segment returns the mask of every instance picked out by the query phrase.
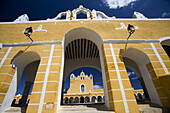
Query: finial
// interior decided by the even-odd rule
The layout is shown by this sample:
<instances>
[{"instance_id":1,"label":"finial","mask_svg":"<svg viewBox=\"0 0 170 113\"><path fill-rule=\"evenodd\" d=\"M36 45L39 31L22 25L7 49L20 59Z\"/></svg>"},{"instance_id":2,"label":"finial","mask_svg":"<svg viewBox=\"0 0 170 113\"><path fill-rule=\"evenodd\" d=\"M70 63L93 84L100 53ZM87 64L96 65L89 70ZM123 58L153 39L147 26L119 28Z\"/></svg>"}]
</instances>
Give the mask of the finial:
<instances>
[{"instance_id":1,"label":"finial","mask_svg":"<svg viewBox=\"0 0 170 113\"><path fill-rule=\"evenodd\" d=\"M83 5L80 5L79 8L83 8Z\"/></svg>"}]
</instances>

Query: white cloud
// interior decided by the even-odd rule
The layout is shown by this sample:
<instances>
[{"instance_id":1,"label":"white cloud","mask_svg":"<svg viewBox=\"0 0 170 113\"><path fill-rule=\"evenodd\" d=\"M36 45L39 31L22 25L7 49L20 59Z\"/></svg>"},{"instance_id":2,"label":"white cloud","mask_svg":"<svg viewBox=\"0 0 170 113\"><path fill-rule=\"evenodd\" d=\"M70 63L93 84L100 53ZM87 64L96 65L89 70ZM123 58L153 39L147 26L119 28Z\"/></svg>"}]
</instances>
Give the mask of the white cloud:
<instances>
[{"instance_id":1,"label":"white cloud","mask_svg":"<svg viewBox=\"0 0 170 113\"><path fill-rule=\"evenodd\" d=\"M137 1L139 0L102 0L104 3L108 5L110 9L114 9L123 7L128 5L133 2ZM133 5L134 5L134 4L133 3Z\"/></svg>"},{"instance_id":2,"label":"white cloud","mask_svg":"<svg viewBox=\"0 0 170 113\"><path fill-rule=\"evenodd\" d=\"M131 72L128 72L128 76L132 75L131 74Z\"/></svg>"},{"instance_id":3,"label":"white cloud","mask_svg":"<svg viewBox=\"0 0 170 113\"><path fill-rule=\"evenodd\" d=\"M94 85L93 88L96 89L100 89L104 87L99 85L98 85Z\"/></svg>"},{"instance_id":4,"label":"white cloud","mask_svg":"<svg viewBox=\"0 0 170 113\"><path fill-rule=\"evenodd\" d=\"M134 78L131 79L133 80L138 79L138 77L134 77Z\"/></svg>"},{"instance_id":5,"label":"white cloud","mask_svg":"<svg viewBox=\"0 0 170 113\"><path fill-rule=\"evenodd\" d=\"M162 15L162 17L166 17L164 18L169 17L170 17L170 12L164 12Z\"/></svg>"}]
</instances>

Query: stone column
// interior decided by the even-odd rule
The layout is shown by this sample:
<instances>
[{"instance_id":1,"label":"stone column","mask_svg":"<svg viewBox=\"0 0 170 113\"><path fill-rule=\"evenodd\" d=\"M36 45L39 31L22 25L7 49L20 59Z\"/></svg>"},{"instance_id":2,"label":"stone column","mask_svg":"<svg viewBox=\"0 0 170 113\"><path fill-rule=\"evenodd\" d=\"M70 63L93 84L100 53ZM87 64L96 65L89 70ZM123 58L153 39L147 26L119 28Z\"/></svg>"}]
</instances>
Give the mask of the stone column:
<instances>
[{"instance_id":1,"label":"stone column","mask_svg":"<svg viewBox=\"0 0 170 113\"><path fill-rule=\"evenodd\" d=\"M25 84L26 84L25 87L22 97L22 104L26 104L29 93L31 86L33 83L29 81L26 81Z\"/></svg>"},{"instance_id":2,"label":"stone column","mask_svg":"<svg viewBox=\"0 0 170 113\"><path fill-rule=\"evenodd\" d=\"M111 110L113 110L118 113L139 113L139 111L136 100L134 96L133 88L131 86L129 79L124 63L121 58L119 54L120 53L120 49L124 48L124 45L121 46L116 44L104 44L104 57L103 55L104 61L105 71L106 75L107 89L109 100L110 111ZM121 47L123 48L120 48Z\"/></svg>"}]
</instances>

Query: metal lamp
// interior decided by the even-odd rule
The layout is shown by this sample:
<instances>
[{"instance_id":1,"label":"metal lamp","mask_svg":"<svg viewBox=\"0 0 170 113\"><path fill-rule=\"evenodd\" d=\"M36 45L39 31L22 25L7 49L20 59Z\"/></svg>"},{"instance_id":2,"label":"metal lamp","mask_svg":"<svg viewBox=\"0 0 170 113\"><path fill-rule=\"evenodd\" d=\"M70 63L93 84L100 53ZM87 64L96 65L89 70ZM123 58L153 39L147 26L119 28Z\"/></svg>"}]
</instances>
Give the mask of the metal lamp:
<instances>
[{"instance_id":1,"label":"metal lamp","mask_svg":"<svg viewBox=\"0 0 170 113\"><path fill-rule=\"evenodd\" d=\"M130 35L134 33L135 31L135 29L133 25L129 24L128 23L128 28L127 29Z\"/></svg>"},{"instance_id":2,"label":"metal lamp","mask_svg":"<svg viewBox=\"0 0 170 113\"><path fill-rule=\"evenodd\" d=\"M32 28L33 27L29 27L24 30L24 34L33 42L34 42L32 38L30 37L33 31Z\"/></svg>"},{"instance_id":3,"label":"metal lamp","mask_svg":"<svg viewBox=\"0 0 170 113\"><path fill-rule=\"evenodd\" d=\"M128 41L128 40L130 37L135 31L135 27L133 25L129 24L128 25L127 29L129 33L128 39L127 37L127 41ZM127 43L126 41L125 49L125 51L127 47Z\"/></svg>"}]
</instances>

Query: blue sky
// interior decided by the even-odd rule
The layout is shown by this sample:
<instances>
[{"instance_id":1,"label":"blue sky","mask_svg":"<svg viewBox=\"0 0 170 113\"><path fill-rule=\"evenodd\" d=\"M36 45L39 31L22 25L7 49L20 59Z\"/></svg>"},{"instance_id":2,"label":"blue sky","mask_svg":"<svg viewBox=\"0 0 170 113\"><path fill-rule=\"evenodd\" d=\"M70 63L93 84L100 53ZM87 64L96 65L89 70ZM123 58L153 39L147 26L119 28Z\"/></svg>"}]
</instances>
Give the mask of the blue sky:
<instances>
[{"instance_id":1,"label":"blue sky","mask_svg":"<svg viewBox=\"0 0 170 113\"><path fill-rule=\"evenodd\" d=\"M103 88L103 82L102 75L101 71L98 70L94 68L88 67L81 67L83 68L79 68L71 72L67 78L64 85L64 89L69 89L70 85L70 76L73 72L77 78L77 76L79 76L82 71L87 75L88 75L92 74L93 76L93 84L94 88L98 89L99 88ZM130 69L126 67L127 72L132 86L135 90L140 89L142 89L142 87L139 80L137 78L136 74ZM23 92L25 87L25 84L26 76L24 71L22 76L21 79L21 80L19 84L19 86L17 90L16 95L21 94L21 96ZM32 84L31 89L29 94L31 93L33 85Z\"/></svg>"},{"instance_id":2,"label":"blue sky","mask_svg":"<svg viewBox=\"0 0 170 113\"><path fill-rule=\"evenodd\" d=\"M27 14L29 18L29 20L45 20L48 18L54 18L58 14L63 11L72 10L79 7L79 5L83 5L85 7L90 9L91 10L93 9L104 12L106 15L111 16L109 17L115 16L118 18L131 18L135 10L145 15L146 17L151 18L170 18L170 0L0 0L0 22L8 22L13 21L19 16L23 14ZM137 81L136 81L131 85L135 88L141 88L141 87ZM88 76L91 72L95 78L95 75L99 75L91 71L85 70L83 69ZM135 76L132 72L127 72L133 74L129 76L131 81L135 80ZM82 69L81 69L77 72L72 71L77 75L79 74L79 73ZM17 91L23 92L20 90L23 88L18 88L21 89ZM127 71L130 71L130 69L127 69ZM23 80L25 75L23 74L24 75L22 79ZM96 84L95 80L93 84ZM20 84L24 84L24 81L23 83Z\"/></svg>"},{"instance_id":3,"label":"blue sky","mask_svg":"<svg viewBox=\"0 0 170 113\"><path fill-rule=\"evenodd\" d=\"M97 86L101 88L103 88L103 84L102 75L101 71L98 70L94 68L88 67L81 67L83 68L79 68L71 72L67 78L64 85L64 89L68 89L70 86L70 75L73 73L76 77L79 76L82 71L86 74L85 75L91 76L89 75L92 74L93 76L93 86L94 84L96 88Z\"/></svg>"},{"instance_id":4,"label":"blue sky","mask_svg":"<svg viewBox=\"0 0 170 113\"><path fill-rule=\"evenodd\" d=\"M134 11L137 11L143 13L146 17L151 18L170 18L170 0L0 0L0 22L5 22L13 21L19 16L23 14L28 14L30 20L45 20L48 18L53 18L59 13L63 11L72 10L76 8L80 5L82 5L87 8L92 9L90 10L95 9L104 12L106 15L111 16L115 16L118 18L131 18L133 14Z\"/></svg>"}]
</instances>

